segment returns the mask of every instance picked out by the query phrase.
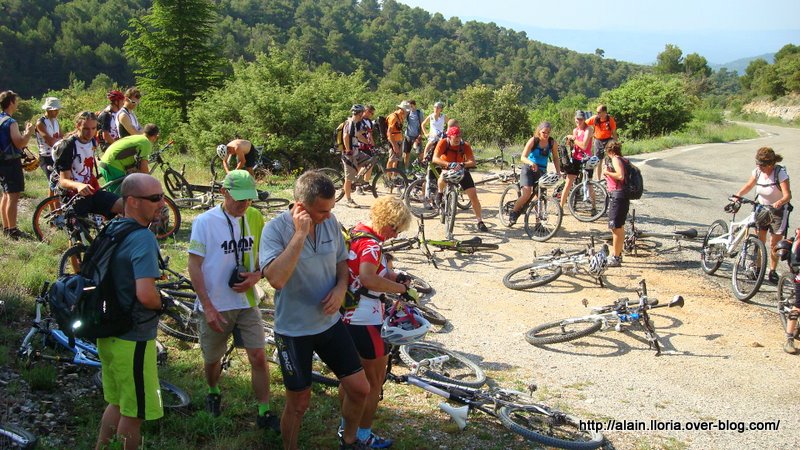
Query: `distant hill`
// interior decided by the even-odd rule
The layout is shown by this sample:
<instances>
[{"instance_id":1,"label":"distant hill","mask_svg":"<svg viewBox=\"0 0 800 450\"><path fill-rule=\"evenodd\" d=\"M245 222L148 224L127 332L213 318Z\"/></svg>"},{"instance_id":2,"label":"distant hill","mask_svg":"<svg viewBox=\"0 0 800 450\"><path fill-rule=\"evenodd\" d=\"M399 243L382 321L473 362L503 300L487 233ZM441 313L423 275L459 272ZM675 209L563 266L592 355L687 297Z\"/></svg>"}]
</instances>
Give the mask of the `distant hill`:
<instances>
[{"instance_id":1,"label":"distant hill","mask_svg":"<svg viewBox=\"0 0 800 450\"><path fill-rule=\"evenodd\" d=\"M729 71L736 71L740 76L744 74L747 67L753 60L760 59L764 59L771 64L774 62L774 57L775 53L768 53L762 55L740 59L720 65L712 64L708 65L715 71L725 67Z\"/></svg>"}]
</instances>

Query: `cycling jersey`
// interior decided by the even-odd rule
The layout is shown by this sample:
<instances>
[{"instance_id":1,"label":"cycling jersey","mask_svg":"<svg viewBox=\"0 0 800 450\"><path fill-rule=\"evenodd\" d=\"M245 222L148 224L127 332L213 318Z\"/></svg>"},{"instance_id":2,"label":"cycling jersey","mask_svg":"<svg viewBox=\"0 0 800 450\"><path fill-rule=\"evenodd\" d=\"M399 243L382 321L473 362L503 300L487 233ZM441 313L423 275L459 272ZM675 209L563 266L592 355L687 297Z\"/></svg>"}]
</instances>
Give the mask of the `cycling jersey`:
<instances>
[{"instance_id":1,"label":"cycling jersey","mask_svg":"<svg viewBox=\"0 0 800 450\"><path fill-rule=\"evenodd\" d=\"M474 156L473 151L469 143L463 141L457 146L451 146L448 139L441 139L436 146L435 154L442 160L449 163L455 162L458 163L463 163L467 161L474 160Z\"/></svg>"},{"instance_id":2,"label":"cycling jersey","mask_svg":"<svg viewBox=\"0 0 800 450\"><path fill-rule=\"evenodd\" d=\"M353 228L353 232L362 232L370 234L380 239L375 239L369 236L351 241L348 259L349 277L349 288L352 293L361 293L359 302L355 309L346 311L343 317L344 324L363 325L380 325L384 318L384 307L379 298L382 293L366 289L361 283L360 276L360 266L363 261L377 266L377 276L385 277L388 273L385 258L381 250L381 237L371 228L364 224L360 223Z\"/></svg>"}]
</instances>

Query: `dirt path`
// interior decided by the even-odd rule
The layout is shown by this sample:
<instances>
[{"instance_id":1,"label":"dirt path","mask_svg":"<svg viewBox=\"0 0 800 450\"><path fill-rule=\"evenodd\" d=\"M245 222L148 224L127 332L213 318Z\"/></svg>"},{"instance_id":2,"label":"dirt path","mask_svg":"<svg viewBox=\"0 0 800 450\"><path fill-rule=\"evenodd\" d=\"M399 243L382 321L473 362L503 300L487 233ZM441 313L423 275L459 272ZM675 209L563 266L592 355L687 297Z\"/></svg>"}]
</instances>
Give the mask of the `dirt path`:
<instances>
[{"instance_id":1,"label":"dirt path","mask_svg":"<svg viewBox=\"0 0 800 450\"><path fill-rule=\"evenodd\" d=\"M427 338L471 355L500 385L521 388L533 380L538 384L541 401L559 406L590 420L643 421L649 428L652 419L674 429L606 432L617 448L797 448L793 432L800 424L796 406L798 398L798 358L782 352L783 335L775 312L735 300L728 289L730 273L724 270L710 280L698 267L698 243L691 243L681 251L671 250L672 242L656 241L663 253L639 258L626 257L623 268L608 269L606 288L601 288L589 278L564 275L548 286L524 292L505 289L501 279L511 269L530 261L534 253L543 254L560 245L566 250L581 248L592 234L597 238L609 235L605 222L583 224L566 214L561 232L547 243L530 242L521 226L506 229L495 216L503 185L485 185L479 191L489 232L481 235L485 241L500 243L499 251L468 255L439 254L439 271L430 266L418 250L395 253L400 266L430 281L436 294L428 301L449 319L450 325ZM664 302L681 293L687 301L683 309L658 309L652 316L665 353L656 358L639 331L619 333L611 330L569 343L540 348L529 345L524 338L525 331L538 324L589 313L580 300L587 298L590 307L608 304L620 297L634 297L639 279L646 278L650 295ZM702 420L717 426L719 421L748 423L780 420L779 431L675 431L677 424L684 428ZM364 206L358 210L339 205L333 212L347 227L367 218L371 197L354 196ZM471 212L463 212L456 224L456 237L469 238L475 230ZM445 235L437 220L426 221L426 233L431 238ZM772 297L764 296L760 303L768 303Z\"/></svg>"}]
</instances>

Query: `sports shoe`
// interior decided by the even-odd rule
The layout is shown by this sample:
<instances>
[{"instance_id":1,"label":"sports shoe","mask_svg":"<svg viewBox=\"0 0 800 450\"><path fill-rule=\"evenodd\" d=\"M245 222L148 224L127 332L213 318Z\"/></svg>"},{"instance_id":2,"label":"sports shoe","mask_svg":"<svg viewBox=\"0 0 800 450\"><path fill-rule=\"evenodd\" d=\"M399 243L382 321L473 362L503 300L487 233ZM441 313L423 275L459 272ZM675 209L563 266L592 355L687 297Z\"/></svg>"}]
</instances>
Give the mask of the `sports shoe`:
<instances>
[{"instance_id":1,"label":"sports shoe","mask_svg":"<svg viewBox=\"0 0 800 450\"><path fill-rule=\"evenodd\" d=\"M509 214L508 225L509 227L515 224L517 221L520 215L519 213L515 211L511 211Z\"/></svg>"},{"instance_id":2,"label":"sports shoe","mask_svg":"<svg viewBox=\"0 0 800 450\"><path fill-rule=\"evenodd\" d=\"M360 206L351 198L348 198L346 201L346 205L350 207L357 208Z\"/></svg>"},{"instance_id":3,"label":"sports shoe","mask_svg":"<svg viewBox=\"0 0 800 450\"><path fill-rule=\"evenodd\" d=\"M358 186L356 189L356 193L360 195L364 195L365 193L362 186Z\"/></svg>"},{"instance_id":4,"label":"sports shoe","mask_svg":"<svg viewBox=\"0 0 800 450\"><path fill-rule=\"evenodd\" d=\"M488 232L488 229L482 220L477 222L477 227L478 231L483 232Z\"/></svg>"},{"instance_id":5,"label":"sports shoe","mask_svg":"<svg viewBox=\"0 0 800 450\"><path fill-rule=\"evenodd\" d=\"M790 337L789 337L783 347L785 352L789 354L797 354L797 350L794 345L794 339Z\"/></svg>"},{"instance_id":6,"label":"sports shoe","mask_svg":"<svg viewBox=\"0 0 800 450\"><path fill-rule=\"evenodd\" d=\"M621 265L621 257L609 256L607 262L607 267L620 267Z\"/></svg>"},{"instance_id":7,"label":"sports shoe","mask_svg":"<svg viewBox=\"0 0 800 450\"><path fill-rule=\"evenodd\" d=\"M269 429L279 434L280 434L280 418L276 415L268 412L263 415L257 415L256 424L259 429Z\"/></svg>"},{"instance_id":8,"label":"sports shoe","mask_svg":"<svg viewBox=\"0 0 800 450\"><path fill-rule=\"evenodd\" d=\"M221 414L221 394L213 394L209 393L206 397L206 411L210 413L213 417L219 417Z\"/></svg>"},{"instance_id":9,"label":"sports shoe","mask_svg":"<svg viewBox=\"0 0 800 450\"><path fill-rule=\"evenodd\" d=\"M767 280L770 284L777 285L778 281L779 281L779 277L776 271L774 270L770 270L768 274L768 280Z\"/></svg>"},{"instance_id":10,"label":"sports shoe","mask_svg":"<svg viewBox=\"0 0 800 450\"><path fill-rule=\"evenodd\" d=\"M372 432L366 440L360 441L369 448L376 449L383 449L391 447L393 443L393 440L384 438L379 436Z\"/></svg>"},{"instance_id":11,"label":"sports shoe","mask_svg":"<svg viewBox=\"0 0 800 450\"><path fill-rule=\"evenodd\" d=\"M33 236L20 230L17 228L12 228L7 230L7 234L11 239L15 240L19 240L23 239L28 240L32 240Z\"/></svg>"},{"instance_id":12,"label":"sports shoe","mask_svg":"<svg viewBox=\"0 0 800 450\"><path fill-rule=\"evenodd\" d=\"M352 443L348 444L345 443L343 438L340 437L339 441L340 443L339 450L368 450L370 447L367 446L362 442L358 440Z\"/></svg>"}]
</instances>

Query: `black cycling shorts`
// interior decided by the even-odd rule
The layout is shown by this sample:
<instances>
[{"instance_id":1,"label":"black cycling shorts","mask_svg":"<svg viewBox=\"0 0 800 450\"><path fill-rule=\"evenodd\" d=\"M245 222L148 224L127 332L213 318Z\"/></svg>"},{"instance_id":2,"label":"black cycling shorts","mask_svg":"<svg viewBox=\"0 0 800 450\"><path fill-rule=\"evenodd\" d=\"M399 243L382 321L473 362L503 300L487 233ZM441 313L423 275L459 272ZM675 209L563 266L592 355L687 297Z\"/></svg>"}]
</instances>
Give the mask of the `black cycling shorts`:
<instances>
[{"instance_id":1,"label":"black cycling shorts","mask_svg":"<svg viewBox=\"0 0 800 450\"><path fill-rule=\"evenodd\" d=\"M613 138L607 139L593 139L593 145L595 154L601 161L605 155L605 148L609 142L611 142Z\"/></svg>"},{"instance_id":2,"label":"black cycling shorts","mask_svg":"<svg viewBox=\"0 0 800 450\"><path fill-rule=\"evenodd\" d=\"M390 345L384 342L381 336L381 325L359 325L347 324L346 328L350 335L359 354L362 359L373 360L389 354Z\"/></svg>"},{"instance_id":3,"label":"black cycling shorts","mask_svg":"<svg viewBox=\"0 0 800 450\"><path fill-rule=\"evenodd\" d=\"M313 335L292 337L275 333L275 338L284 385L288 391L298 392L310 388L312 381L312 370L313 355L314 351L321 359L334 373L339 379L352 375L363 370L358 353L349 334L341 321L337 321L334 325L319 334Z\"/></svg>"},{"instance_id":4,"label":"black cycling shorts","mask_svg":"<svg viewBox=\"0 0 800 450\"><path fill-rule=\"evenodd\" d=\"M520 187L535 187L541 177L545 172L539 168L535 171L533 170L531 165L524 164L520 174Z\"/></svg>"},{"instance_id":5,"label":"black cycling shorts","mask_svg":"<svg viewBox=\"0 0 800 450\"><path fill-rule=\"evenodd\" d=\"M582 161L578 160L571 160L566 163L562 161L561 164L561 168L563 172L569 175L575 175L575 176L579 175L582 167Z\"/></svg>"},{"instance_id":6,"label":"black cycling shorts","mask_svg":"<svg viewBox=\"0 0 800 450\"><path fill-rule=\"evenodd\" d=\"M416 140L416 138L411 138L404 136L404 138L402 144L402 151L405 153L410 153L412 150L415 144Z\"/></svg>"},{"instance_id":7,"label":"black cycling shorts","mask_svg":"<svg viewBox=\"0 0 800 450\"><path fill-rule=\"evenodd\" d=\"M609 196L608 216L609 218L609 229L623 228L626 221L630 205L630 200L624 197L620 191L610 191Z\"/></svg>"},{"instance_id":8,"label":"black cycling shorts","mask_svg":"<svg viewBox=\"0 0 800 450\"><path fill-rule=\"evenodd\" d=\"M473 179L471 176L469 169L465 169L465 172L463 177L459 184L462 190L476 187ZM432 171L428 171L428 176L435 184L436 180ZM448 169L442 169L443 171Z\"/></svg>"},{"instance_id":9,"label":"black cycling shorts","mask_svg":"<svg viewBox=\"0 0 800 450\"><path fill-rule=\"evenodd\" d=\"M81 216L89 214L99 214L109 219L113 218L116 215L112 211L114 204L121 198L117 195L106 190L100 190L91 195L75 201L74 208L75 213Z\"/></svg>"},{"instance_id":10,"label":"black cycling shorts","mask_svg":"<svg viewBox=\"0 0 800 450\"><path fill-rule=\"evenodd\" d=\"M4 193L19 193L24 191L25 184L24 179L24 175L21 163L21 159L17 158L18 159L4 160L0 160L0 184Z\"/></svg>"}]
</instances>

